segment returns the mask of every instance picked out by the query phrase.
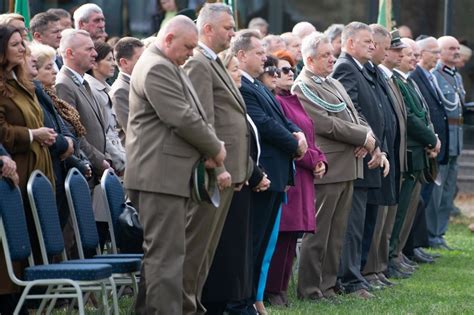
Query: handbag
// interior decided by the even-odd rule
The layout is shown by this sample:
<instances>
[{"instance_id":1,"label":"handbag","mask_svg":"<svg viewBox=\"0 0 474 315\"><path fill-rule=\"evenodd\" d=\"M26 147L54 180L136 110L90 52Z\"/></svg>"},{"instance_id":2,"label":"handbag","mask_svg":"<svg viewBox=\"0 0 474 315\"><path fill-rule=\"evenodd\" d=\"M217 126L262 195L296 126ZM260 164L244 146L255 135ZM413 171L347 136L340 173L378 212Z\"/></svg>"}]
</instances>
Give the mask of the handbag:
<instances>
[{"instance_id":1,"label":"handbag","mask_svg":"<svg viewBox=\"0 0 474 315\"><path fill-rule=\"evenodd\" d=\"M121 253L143 253L143 247L142 249L143 239L143 227L140 223L137 210L134 208L130 202L127 202L122 205L123 206L123 210L118 219L118 223L119 231L115 234L118 235L118 245Z\"/></svg>"},{"instance_id":2,"label":"handbag","mask_svg":"<svg viewBox=\"0 0 474 315\"><path fill-rule=\"evenodd\" d=\"M434 158L428 158L428 166L424 169L423 170L422 175L420 179L421 182L425 184L429 183L433 183L435 182L438 175L439 168L438 167L438 163L436 159Z\"/></svg>"}]
</instances>

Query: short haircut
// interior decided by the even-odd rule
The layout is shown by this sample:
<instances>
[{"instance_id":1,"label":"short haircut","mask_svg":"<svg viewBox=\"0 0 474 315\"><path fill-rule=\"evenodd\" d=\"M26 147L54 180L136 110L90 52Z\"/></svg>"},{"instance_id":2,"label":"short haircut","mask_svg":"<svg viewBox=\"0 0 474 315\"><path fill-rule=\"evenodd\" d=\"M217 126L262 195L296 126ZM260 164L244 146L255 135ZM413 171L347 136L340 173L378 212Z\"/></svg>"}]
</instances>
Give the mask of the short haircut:
<instances>
[{"instance_id":1,"label":"short haircut","mask_svg":"<svg viewBox=\"0 0 474 315\"><path fill-rule=\"evenodd\" d=\"M323 34L319 33L313 33L304 38L301 51L302 53L303 61L306 65L307 60L306 62L307 57L316 57L318 52L318 48L321 43L330 43L329 38Z\"/></svg>"},{"instance_id":2,"label":"short haircut","mask_svg":"<svg viewBox=\"0 0 474 315\"><path fill-rule=\"evenodd\" d=\"M3 14L0 14L0 24L4 24L8 25L9 24L14 20L20 20L24 22L25 20L23 16L17 13L7 13Z\"/></svg>"},{"instance_id":3,"label":"short haircut","mask_svg":"<svg viewBox=\"0 0 474 315\"><path fill-rule=\"evenodd\" d=\"M243 51L248 51L252 49L253 49L252 42L251 43L252 38L255 38L259 40L261 39L260 34L258 31L254 30L246 29L248 30L243 30L237 33L234 39L231 43L231 49L233 54L236 55L238 51L242 50Z\"/></svg>"},{"instance_id":4,"label":"short haircut","mask_svg":"<svg viewBox=\"0 0 474 315\"><path fill-rule=\"evenodd\" d=\"M386 37L391 38L390 32L383 26L379 24L373 24L369 25L372 31L374 36L382 37Z\"/></svg>"},{"instance_id":5,"label":"short haircut","mask_svg":"<svg viewBox=\"0 0 474 315\"><path fill-rule=\"evenodd\" d=\"M259 26L264 26L268 27L269 26L268 22L264 19L260 17L256 17L254 18L253 18L249 21L248 26L249 29L258 29Z\"/></svg>"},{"instance_id":6,"label":"short haircut","mask_svg":"<svg viewBox=\"0 0 474 315\"><path fill-rule=\"evenodd\" d=\"M46 11L48 13L52 13L56 15L60 18L71 18L71 14L67 11L63 9L59 8L51 8Z\"/></svg>"},{"instance_id":7,"label":"short haircut","mask_svg":"<svg viewBox=\"0 0 474 315\"><path fill-rule=\"evenodd\" d=\"M83 30L73 29L66 29L61 32L62 37L60 43L59 50L61 55L64 57L64 56L66 49L75 47L74 43L74 39L79 35L83 36L90 37L90 35L87 31Z\"/></svg>"},{"instance_id":8,"label":"short haircut","mask_svg":"<svg viewBox=\"0 0 474 315\"><path fill-rule=\"evenodd\" d=\"M275 56L271 55L267 55L266 57L266 61L264 63L264 68L269 67L275 66L276 68L278 65L278 60Z\"/></svg>"},{"instance_id":9,"label":"short haircut","mask_svg":"<svg viewBox=\"0 0 474 315\"><path fill-rule=\"evenodd\" d=\"M427 49L430 43L438 43L436 38L432 37L426 37L416 41L416 43L420 49L422 51Z\"/></svg>"},{"instance_id":10,"label":"short haircut","mask_svg":"<svg viewBox=\"0 0 474 315\"><path fill-rule=\"evenodd\" d=\"M219 14L226 13L232 15L232 11L231 7L225 4L221 3L206 3L202 8L199 13L199 15L196 21L196 25L199 32L201 32L204 26L209 23L213 23L216 19Z\"/></svg>"},{"instance_id":11,"label":"short haircut","mask_svg":"<svg viewBox=\"0 0 474 315\"><path fill-rule=\"evenodd\" d=\"M76 29L79 29L80 22L88 22L89 19L92 13L98 13L102 14L103 13L101 8L97 5L92 3L86 3L75 10L73 17L74 21L74 25Z\"/></svg>"},{"instance_id":12,"label":"short haircut","mask_svg":"<svg viewBox=\"0 0 474 315\"><path fill-rule=\"evenodd\" d=\"M294 25L293 30L292 28L292 33L301 38L305 37L306 36L315 31L316 31L316 28L310 23L306 21L301 21Z\"/></svg>"},{"instance_id":13,"label":"short haircut","mask_svg":"<svg viewBox=\"0 0 474 315\"><path fill-rule=\"evenodd\" d=\"M31 19L30 24L30 28L32 35L33 33L37 32L41 34L47 30L48 28L48 24L51 23L55 22L60 21L60 17L52 13L44 12L42 12L37 14Z\"/></svg>"},{"instance_id":14,"label":"short haircut","mask_svg":"<svg viewBox=\"0 0 474 315\"><path fill-rule=\"evenodd\" d=\"M114 55L117 62L118 63L121 58L130 59L131 59L134 54L134 52L135 48L139 48L144 47L144 43L138 39L133 37L126 37L122 38L115 44L114 49Z\"/></svg>"},{"instance_id":15,"label":"short haircut","mask_svg":"<svg viewBox=\"0 0 474 315\"><path fill-rule=\"evenodd\" d=\"M97 53L96 59L95 57L96 62L100 62L102 60L106 58L109 53L113 52L113 49L111 45L105 42L101 41L94 41L94 47Z\"/></svg>"},{"instance_id":16,"label":"short haircut","mask_svg":"<svg viewBox=\"0 0 474 315\"><path fill-rule=\"evenodd\" d=\"M372 32L371 28L366 24L365 23L354 21L356 22L352 22L345 26L341 36L342 45L344 46L349 38L353 38L360 32L365 30L366 31Z\"/></svg>"},{"instance_id":17,"label":"short haircut","mask_svg":"<svg viewBox=\"0 0 474 315\"><path fill-rule=\"evenodd\" d=\"M283 42L286 46L286 42L278 35L270 34L266 36L262 39L263 44L268 48L273 42Z\"/></svg>"},{"instance_id":18,"label":"short haircut","mask_svg":"<svg viewBox=\"0 0 474 315\"><path fill-rule=\"evenodd\" d=\"M329 41L331 42L341 35L344 28L344 24L332 24L324 31L324 35L326 35L327 36Z\"/></svg>"},{"instance_id":19,"label":"short haircut","mask_svg":"<svg viewBox=\"0 0 474 315\"><path fill-rule=\"evenodd\" d=\"M56 53L54 49L50 46L35 42L34 42L29 45L31 52L31 53L37 60L37 67L40 68L49 60L51 60L55 57Z\"/></svg>"}]
</instances>

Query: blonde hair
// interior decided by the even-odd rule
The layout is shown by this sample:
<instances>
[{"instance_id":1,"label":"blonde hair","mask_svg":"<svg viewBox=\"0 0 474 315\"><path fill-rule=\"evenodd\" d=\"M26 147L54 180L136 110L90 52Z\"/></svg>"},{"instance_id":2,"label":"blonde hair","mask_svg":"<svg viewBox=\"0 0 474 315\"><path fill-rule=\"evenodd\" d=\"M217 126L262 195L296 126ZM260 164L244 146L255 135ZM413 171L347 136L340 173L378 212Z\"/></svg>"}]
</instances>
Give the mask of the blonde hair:
<instances>
[{"instance_id":1,"label":"blonde hair","mask_svg":"<svg viewBox=\"0 0 474 315\"><path fill-rule=\"evenodd\" d=\"M34 43L30 44L29 47L31 51L31 55L33 55L37 60L37 67L40 68L48 61L53 59L56 54L55 50L50 46L38 43Z\"/></svg>"},{"instance_id":2,"label":"blonde hair","mask_svg":"<svg viewBox=\"0 0 474 315\"><path fill-rule=\"evenodd\" d=\"M24 22L25 20L23 16L17 13L7 13L3 14L0 14L0 24L9 24L14 20L20 20Z\"/></svg>"}]
</instances>

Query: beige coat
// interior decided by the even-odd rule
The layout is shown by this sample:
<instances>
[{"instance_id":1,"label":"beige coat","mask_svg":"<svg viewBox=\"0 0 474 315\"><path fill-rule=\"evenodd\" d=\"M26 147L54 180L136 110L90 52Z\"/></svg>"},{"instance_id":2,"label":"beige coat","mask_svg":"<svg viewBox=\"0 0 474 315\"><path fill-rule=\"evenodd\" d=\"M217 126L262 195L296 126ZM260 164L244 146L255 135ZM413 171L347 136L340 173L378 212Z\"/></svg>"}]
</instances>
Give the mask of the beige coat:
<instances>
[{"instance_id":1,"label":"beige coat","mask_svg":"<svg viewBox=\"0 0 474 315\"><path fill-rule=\"evenodd\" d=\"M360 120L358 114L344 88L339 82L331 78L324 80L313 80L314 74L304 67L295 83L293 92L297 95L307 112L312 119L314 123L315 140L322 151L325 153L329 167L327 172L323 179L315 179L315 184L324 184L341 182L354 180L358 178L363 178L363 170L362 159L356 159L354 155L354 149L358 146L363 146L366 140L367 133L369 131L364 122ZM315 95L329 103L333 104L346 103L347 108L339 112L331 112L313 103L298 85L298 81L304 83Z\"/></svg>"},{"instance_id":2,"label":"beige coat","mask_svg":"<svg viewBox=\"0 0 474 315\"><path fill-rule=\"evenodd\" d=\"M109 93L110 97L112 101L112 106L115 111L117 120L120 128L119 135L122 141L122 144L125 144L125 135L127 128L128 119L129 111L129 99L130 83L130 79L127 75L120 71L117 78L114 82Z\"/></svg>"},{"instance_id":3,"label":"beige coat","mask_svg":"<svg viewBox=\"0 0 474 315\"><path fill-rule=\"evenodd\" d=\"M220 140L224 141L227 152L227 157L225 161L225 168L231 174L233 183L243 183L248 179L251 165L249 155L249 133L246 116L246 107L240 92L225 69L214 60L201 47L197 47L194 52L194 56L185 64L184 69L190 78L202 104L210 123L214 126L217 135Z\"/></svg>"},{"instance_id":4,"label":"beige coat","mask_svg":"<svg viewBox=\"0 0 474 315\"><path fill-rule=\"evenodd\" d=\"M142 55L136 65L140 71L133 71L130 89L130 108L129 119L126 137L126 148L128 164L125 173L125 185L127 189L190 197L191 193L190 184L192 169L195 163L202 157L217 155L221 145L212 128L208 123L206 113L202 107L189 79L182 70L170 61L153 43Z\"/></svg>"}]
</instances>

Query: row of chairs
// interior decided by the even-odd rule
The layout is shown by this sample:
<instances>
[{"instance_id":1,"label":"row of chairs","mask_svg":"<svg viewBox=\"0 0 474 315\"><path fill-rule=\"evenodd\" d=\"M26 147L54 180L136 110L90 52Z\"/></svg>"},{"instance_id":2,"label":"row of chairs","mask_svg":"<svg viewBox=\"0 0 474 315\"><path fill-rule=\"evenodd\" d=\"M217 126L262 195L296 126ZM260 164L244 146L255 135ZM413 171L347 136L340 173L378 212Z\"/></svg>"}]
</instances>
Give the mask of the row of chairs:
<instances>
[{"instance_id":1,"label":"row of chairs","mask_svg":"<svg viewBox=\"0 0 474 315\"><path fill-rule=\"evenodd\" d=\"M51 313L58 299L72 299L73 303L69 305L71 311L76 302L80 314L85 314L84 304L91 294L99 293L101 297L101 313L106 314L112 313L119 314L117 286L131 286L136 297L138 290L137 279L141 266L141 254L118 254L115 239L117 228L117 221L125 200L121 183L112 170L106 170L102 178L102 187L104 191L105 204L109 207L109 229L112 242L112 254L102 254L92 207L92 203L88 183L79 171L74 168L69 171L65 183L66 193L74 230L79 259L68 260L65 249L53 188L47 177L39 171L32 172L27 185L28 198L32 211L41 251L42 263L34 262L21 194L18 188L4 178L0 180L0 236L10 279L17 285L24 288L14 314L18 314L26 300L34 299L41 300L37 313L42 314L45 309L47 314ZM13 263L27 261L28 265L21 278L14 273ZM96 250L96 255L92 258L85 258L84 250ZM60 257L60 263L51 263L51 257ZM112 305L110 308L108 301L109 293L112 297ZM43 290L31 291L36 287L42 287Z\"/></svg>"}]
</instances>

